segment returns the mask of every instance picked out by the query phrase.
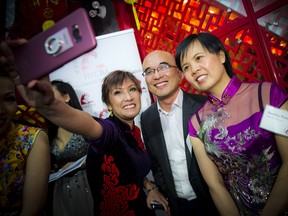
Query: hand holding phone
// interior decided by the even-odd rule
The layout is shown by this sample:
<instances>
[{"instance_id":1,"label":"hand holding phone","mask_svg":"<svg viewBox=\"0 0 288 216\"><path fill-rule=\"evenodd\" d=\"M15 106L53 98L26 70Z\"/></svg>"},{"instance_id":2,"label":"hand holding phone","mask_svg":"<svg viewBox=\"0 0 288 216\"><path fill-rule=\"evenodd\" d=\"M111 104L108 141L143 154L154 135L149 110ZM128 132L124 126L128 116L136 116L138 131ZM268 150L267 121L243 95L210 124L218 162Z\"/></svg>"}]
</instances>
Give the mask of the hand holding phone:
<instances>
[{"instance_id":1,"label":"hand holding phone","mask_svg":"<svg viewBox=\"0 0 288 216\"><path fill-rule=\"evenodd\" d=\"M34 79L38 79L49 74L51 72L62 66L75 58L91 50L96 47L96 40L93 28L89 16L84 8L79 8L60 20L53 26L45 31L38 34L32 38L25 44L14 50L15 59L19 75L22 83L25 84Z\"/></svg>"},{"instance_id":2,"label":"hand holding phone","mask_svg":"<svg viewBox=\"0 0 288 216\"><path fill-rule=\"evenodd\" d=\"M150 203L153 209L158 210L164 210L165 212L165 210L162 204L161 204L156 201L151 201Z\"/></svg>"}]
</instances>

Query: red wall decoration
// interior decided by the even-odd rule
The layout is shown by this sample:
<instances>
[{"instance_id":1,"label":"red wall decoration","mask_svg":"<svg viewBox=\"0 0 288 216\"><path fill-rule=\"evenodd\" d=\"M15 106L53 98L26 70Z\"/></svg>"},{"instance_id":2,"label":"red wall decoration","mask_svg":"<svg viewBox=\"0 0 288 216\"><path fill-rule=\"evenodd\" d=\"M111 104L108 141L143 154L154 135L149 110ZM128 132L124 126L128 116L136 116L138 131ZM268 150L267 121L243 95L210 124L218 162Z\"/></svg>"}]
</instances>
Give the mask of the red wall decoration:
<instances>
[{"instance_id":1,"label":"red wall decoration","mask_svg":"<svg viewBox=\"0 0 288 216\"><path fill-rule=\"evenodd\" d=\"M288 19L287 15L288 7L288 3L281 0L268 1L244 0L224 1L226 0L139 0L135 5L140 23L139 37L137 39L140 45L141 52L145 55L151 51L157 49L164 50L174 53L177 46L181 40L191 33L206 32L211 32L221 38L230 54L236 75L243 81L275 81L288 93L288 47L287 43L288 29ZM184 79L180 87L189 92L196 92Z\"/></svg>"}]
</instances>

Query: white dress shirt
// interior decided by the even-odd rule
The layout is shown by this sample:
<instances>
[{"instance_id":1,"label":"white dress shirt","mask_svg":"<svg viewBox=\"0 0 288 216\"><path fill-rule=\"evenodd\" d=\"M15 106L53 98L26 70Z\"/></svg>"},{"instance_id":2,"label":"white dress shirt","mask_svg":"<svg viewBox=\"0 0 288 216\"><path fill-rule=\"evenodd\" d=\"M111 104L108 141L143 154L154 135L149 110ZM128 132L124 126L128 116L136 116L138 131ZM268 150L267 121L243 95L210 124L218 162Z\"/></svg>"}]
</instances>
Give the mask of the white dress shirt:
<instances>
[{"instance_id":1,"label":"white dress shirt","mask_svg":"<svg viewBox=\"0 0 288 216\"><path fill-rule=\"evenodd\" d=\"M187 166L185 149L186 141L183 136L183 121L182 112L183 92L180 90L178 95L172 106L171 110L168 112L163 111L157 101L157 105L160 117L162 128L164 134L168 156L169 159L177 195L179 198L183 198L189 200L195 199L196 195L189 181ZM188 120L184 123L188 124Z\"/></svg>"}]
</instances>

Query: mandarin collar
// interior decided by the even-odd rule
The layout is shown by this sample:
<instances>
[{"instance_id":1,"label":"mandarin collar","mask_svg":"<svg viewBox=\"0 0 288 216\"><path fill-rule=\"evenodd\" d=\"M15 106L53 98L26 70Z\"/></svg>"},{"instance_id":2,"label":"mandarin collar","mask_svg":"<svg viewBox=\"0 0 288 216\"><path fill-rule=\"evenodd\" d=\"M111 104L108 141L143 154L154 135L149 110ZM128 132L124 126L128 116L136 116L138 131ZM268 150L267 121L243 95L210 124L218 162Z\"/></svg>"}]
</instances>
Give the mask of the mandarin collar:
<instances>
[{"instance_id":1,"label":"mandarin collar","mask_svg":"<svg viewBox=\"0 0 288 216\"><path fill-rule=\"evenodd\" d=\"M218 99L218 98L211 94L208 94L208 99L209 101L213 106L212 110L217 111L218 109L218 108L222 107L227 104L228 104L231 99L236 93L240 87L242 83L238 78L234 75L231 79L227 86L222 94L221 100Z\"/></svg>"},{"instance_id":2,"label":"mandarin collar","mask_svg":"<svg viewBox=\"0 0 288 216\"><path fill-rule=\"evenodd\" d=\"M136 129L134 129L135 127L135 122L132 127L131 129L130 127L127 123L122 121L114 115L113 116L109 116L109 118L117 124L118 124L118 125L122 131L126 132L131 133Z\"/></svg>"}]
</instances>

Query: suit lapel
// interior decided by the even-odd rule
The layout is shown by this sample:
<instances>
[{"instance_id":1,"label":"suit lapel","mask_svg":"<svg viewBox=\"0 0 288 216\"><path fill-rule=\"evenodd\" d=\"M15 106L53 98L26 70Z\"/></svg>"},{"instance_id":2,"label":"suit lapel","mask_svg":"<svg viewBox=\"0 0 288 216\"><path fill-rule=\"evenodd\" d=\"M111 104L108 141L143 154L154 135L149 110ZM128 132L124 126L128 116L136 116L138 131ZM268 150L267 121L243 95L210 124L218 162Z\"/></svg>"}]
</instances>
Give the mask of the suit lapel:
<instances>
[{"instance_id":1,"label":"suit lapel","mask_svg":"<svg viewBox=\"0 0 288 216\"><path fill-rule=\"evenodd\" d=\"M167 151L165 140L161 124L159 113L157 109L157 105L155 102L152 106L150 118L151 119L150 123L151 127L149 127L149 134L153 135L149 138L152 139L153 143L157 143L158 144L154 146L155 150L159 156L160 157L163 159L162 161L164 165L164 166L168 168L166 171L169 171L169 174L172 175L168 156Z\"/></svg>"},{"instance_id":2,"label":"suit lapel","mask_svg":"<svg viewBox=\"0 0 288 216\"><path fill-rule=\"evenodd\" d=\"M186 143L186 139L188 135L188 122L189 122L191 117L196 110L195 109L195 101L187 93L183 91L183 129L183 133L185 144L185 148L186 156L187 160L188 172L191 173L191 152L190 152Z\"/></svg>"},{"instance_id":3,"label":"suit lapel","mask_svg":"<svg viewBox=\"0 0 288 216\"><path fill-rule=\"evenodd\" d=\"M184 139L185 141L188 134L188 122L190 118L190 114L192 107L191 107L192 105L190 101L190 98L185 94L187 93L183 92L183 106L182 104L183 108L183 131Z\"/></svg>"}]
</instances>

